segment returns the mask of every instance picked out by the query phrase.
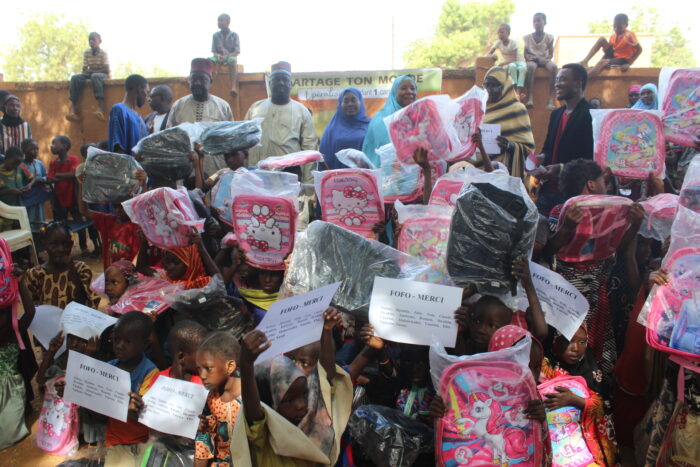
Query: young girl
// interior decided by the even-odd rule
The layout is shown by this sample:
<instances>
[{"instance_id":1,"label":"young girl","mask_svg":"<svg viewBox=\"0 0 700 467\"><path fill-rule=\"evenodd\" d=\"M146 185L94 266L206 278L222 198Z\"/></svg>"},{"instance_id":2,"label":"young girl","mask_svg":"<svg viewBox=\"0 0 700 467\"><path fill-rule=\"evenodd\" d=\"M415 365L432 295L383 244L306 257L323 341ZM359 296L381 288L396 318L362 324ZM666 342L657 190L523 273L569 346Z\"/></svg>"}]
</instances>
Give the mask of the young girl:
<instances>
[{"instance_id":1,"label":"young girl","mask_svg":"<svg viewBox=\"0 0 700 467\"><path fill-rule=\"evenodd\" d=\"M226 467L232 465L231 456L231 442L234 425L241 405L241 381L238 375L237 364L240 354L240 347L237 341L231 334L222 331L213 333L203 341L197 352L197 364L203 384L210 390L198 432L195 439L195 467L215 466Z\"/></svg>"},{"instance_id":2,"label":"young girl","mask_svg":"<svg viewBox=\"0 0 700 467\"><path fill-rule=\"evenodd\" d=\"M583 323L569 342L561 335L557 334L552 345L552 355L545 357L542 363L541 379L543 382L563 375L579 376L584 378L591 396L585 399L564 388L557 388L558 394L546 394L545 406L551 410L569 405L581 409L581 427L584 433L587 445L597 464L601 466L612 466L617 464L617 448L614 436L614 428L612 420L612 409L609 398L611 389L611 381L599 368L593 355L588 349L588 327Z\"/></svg>"},{"instance_id":3,"label":"young girl","mask_svg":"<svg viewBox=\"0 0 700 467\"><path fill-rule=\"evenodd\" d=\"M185 289L201 288L208 284L212 276L220 272L218 268L202 244L202 236L197 232L191 232L189 236L191 244L187 247L177 248L166 250L162 261L165 274L164 278L170 282L182 284Z\"/></svg>"},{"instance_id":4,"label":"young girl","mask_svg":"<svg viewBox=\"0 0 700 467\"><path fill-rule=\"evenodd\" d=\"M27 286L35 303L52 305L64 309L68 303L74 301L92 308L97 308L100 298L90 287L92 280L92 271L84 262L71 259L71 252L73 245L70 228L64 221L52 221L41 229L41 236L42 244L48 255L48 261L27 271Z\"/></svg>"}]
</instances>

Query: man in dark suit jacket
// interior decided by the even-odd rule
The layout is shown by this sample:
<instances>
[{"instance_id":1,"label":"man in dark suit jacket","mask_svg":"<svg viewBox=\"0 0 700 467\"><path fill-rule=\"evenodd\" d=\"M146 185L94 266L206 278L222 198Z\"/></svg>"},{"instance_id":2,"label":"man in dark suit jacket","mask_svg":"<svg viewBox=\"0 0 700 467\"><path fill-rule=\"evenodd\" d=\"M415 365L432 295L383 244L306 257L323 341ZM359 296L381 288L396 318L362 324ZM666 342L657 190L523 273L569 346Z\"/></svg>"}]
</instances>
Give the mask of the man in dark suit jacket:
<instances>
[{"instance_id":1,"label":"man in dark suit jacket","mask_svg":"<svg viewBox=\"0 0 700 467\"><path fill-rule=\"evenodd\" d=\"M152 89L149 99L149 104L153 112L144 119L148 130L148 134L152 134L166 129L166 126L172 104L173 96L172 89L166 85L158 85Z\"/></svg>"},{"instance_id":2,"label":"man in dark suit jacket","mask_svg":"<svg viewBox=\"0 0 700 467\"><path fill-rule=\"evenodd\" d=\"M588 77L585 68L578 64L566 64L557 74L555 86L557 100L564 101L565 105L553 111L550 116L547 137L543 148L544 164L548 171L540 179L546 181L541 189L537 202L538 209L542 215L548 216L552 208L566 200L558 187L558 177L564 164L578 158L593 159L593 141L592 122L589 103L583 96Z\"/></svg>"}]
</instances>

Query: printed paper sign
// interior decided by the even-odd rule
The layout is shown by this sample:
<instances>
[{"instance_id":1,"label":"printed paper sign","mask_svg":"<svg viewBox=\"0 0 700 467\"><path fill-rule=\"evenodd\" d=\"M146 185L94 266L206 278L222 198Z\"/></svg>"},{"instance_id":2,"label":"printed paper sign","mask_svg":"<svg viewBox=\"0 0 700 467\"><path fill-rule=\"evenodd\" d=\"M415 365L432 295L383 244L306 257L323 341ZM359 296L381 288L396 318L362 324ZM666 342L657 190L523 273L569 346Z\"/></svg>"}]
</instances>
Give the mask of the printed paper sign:
<instances>
[{"instance_id":1,"label":"printed paper sign","mask_svg":"<svg viewBox=\"0 0 700 467\"><path fill-rule=\"evenodd\" d=\"M589 304L585 297L569 282L557 273L530 261L530 270L534 285L545 315L545 321L570 340L583 322L589 310Z\"/></svg>"},{"instance_id":2,"label":"printed paper sign","mask_svg":"<svg viewBox=\"0 0 700 467\"><path fill-rule=\"evenodd\" d=\"M160 375L155 383L143 397L144 407L139 416L139 422L159 432L194 439L200 421L199 417L205 405L208 393L207 389L201 385Z\"/></svg>"},{"instance_id":3,"label":"printed paper sign","mask_svg":"<svg viewBox=\"0 0 700 467\"><path fill-rule=\"evenodd\" d=\"M61 324L64 334L72 334L87 340L95 335L96 332L98 336L108 327L116 323L117 319L106 314L75 302L71 302L65 307L61 320Z\"/></svg>"},{"instance_id":4,"label":"printed paper sign","mask_svg":"<svg viewBox=\"0 0 700 467\"><path fill-rule=\"evenodd\" d=\"M501 133L501 128L500 124L481 124L480 127L484 149L486 150L487 154L500 154L501 150L497 143L497 138Z\"/></svg>"},{"instance_id":5,"label":"printed paper sign","mask_svg":"<svg viewBox=\"0 0 700 467\"><path fill-rule=\"evenodd\" d=\"M74 403L93 411L123 422L127 421L129 401L129 393L131 389L131 381L129 373L109 364L71 350L69 353L66 372L66 384L64 392L64 399L68 402Z\"/></svg>"},{"instance_id":6,"label":"printed paper sign","mask_svg":"<svg viewBox=\"0 0 700 467\"><path fill-rule=\"evenodd\" d=\"M256 361L262 362L289 351L316 341L320 339L323 326L323 313L329 306L341 282L337 282L303 294L278 301L272 304L257 328L265 333L268 339L272 343L271 347L260 355Z\"/></svg>"},{"instance_id":7,"label":"printed paper sign","mask_svg":"<svg viewBox=\"0 0 700 467\"><path fill-rule=\"evenodd\" d=\"M36 309L35 315L28 329L44 348L48 349L51 340L57 335L60 328L60 323L63 311L61 308L49 305L38 305ZM54 357L60 356L65 350L65 338L64 343Z\"/></svg>"},{"instance_id":8,"label":"printed paper sign","mask_svg":"<svg viewBox=\"0 0 700 467\"><path fill-rule=\"evenodd\" d=\"M412 281L375 277L369 310L369 321L374 327L376 336L395 342L420 345L431 345L436 338L444 347L452 348L456 345L457 325L454 318L454 311L461 306L462 288Z\"/></svg>"}]
</instances>

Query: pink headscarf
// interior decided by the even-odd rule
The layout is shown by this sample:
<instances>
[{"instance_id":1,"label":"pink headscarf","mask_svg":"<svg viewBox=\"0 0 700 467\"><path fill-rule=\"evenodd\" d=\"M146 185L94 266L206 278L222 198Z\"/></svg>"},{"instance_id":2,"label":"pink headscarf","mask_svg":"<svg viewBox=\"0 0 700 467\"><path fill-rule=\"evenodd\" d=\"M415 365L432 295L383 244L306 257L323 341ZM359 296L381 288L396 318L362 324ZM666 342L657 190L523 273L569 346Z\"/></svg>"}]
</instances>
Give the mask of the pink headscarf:
<instances>
[{"instance_id":1,"label":"pink headscarf","mask_svg":"<svg viewBox=\"0 0 700 467\"><path fill-rule=\"evenodd\" d=\"M529 336L540 348L542 351L542 344L527 330L519 326L513 325L506 325L495 332L492 336L489 343L488 351L494 351L513 346L516 343L526 336Z\"/></svg>"}]
</instances>

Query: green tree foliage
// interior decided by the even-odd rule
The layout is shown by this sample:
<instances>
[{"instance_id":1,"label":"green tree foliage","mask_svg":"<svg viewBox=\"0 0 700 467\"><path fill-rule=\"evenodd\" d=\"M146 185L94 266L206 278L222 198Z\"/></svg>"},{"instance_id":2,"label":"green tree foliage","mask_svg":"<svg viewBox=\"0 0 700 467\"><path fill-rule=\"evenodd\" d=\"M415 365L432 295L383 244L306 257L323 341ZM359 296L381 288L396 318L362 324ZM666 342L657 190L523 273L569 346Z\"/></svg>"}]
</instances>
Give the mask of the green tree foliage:
<instances>
[{"instance_id":1,"label":"green tree foliage","mask_svg":"<svg viewBox=\"0 0 700 467\"><path fill-rule=\"evenodd\" d=\"M515 12L515 5L512 0L495 0L494 2L474 1L463 3L458 0L446 0L443 5L441 14L433 37L426 39L420 39L412 43L404 55L407 66L416 68L429 67L453 67L473 63L474 59L487 53L490 47L497 38L497 29L500 24L509 22L510 16Z\"/></svg>"},{"instance_id":2,"label":"green tree foliage","mask_svg":"<svg viewBox=\"0 0 700 467\"><path fill-rule=\"evenodd\" d=\"M674 66L693 67L696 63L693 52L686 36L677 25L667 29L661 24L660 15L656 8L645 6L635 6L628 15L630 19L629 29L637 33L654 34L655 37L652 48L651 65L655 67ZM612 33L612 18L589 24L589 33L608 35Z\"/></svg>"},{"instance_id":3,"label":"green tree foliage","mask_svg":"<svg viewBox=\"0 0 700 467\"><path fill-rule=\"evenodd\" d=\"M146 66L136 64L130 61L116 63L112 68L111 78L116 79L124 79L132 74L139 74L147 78L153 78L172 77L177 75L156 65Z\"/></svg>"},{"instance_id":4,"label":"green tree foliage","mask_svg":"<svg viewBox=\"0 0 700 467\"><path fill-rule=\"evenodd\" d=\"M66 21L62 15L47 13L30 20L18 29L17 34L20 42L4 54L4 72L6 81L54 81L67 80L73 74L81 71L84 51L88 46L88 26L81 21L76 22Z\"/></svg>"}]
</instances>

